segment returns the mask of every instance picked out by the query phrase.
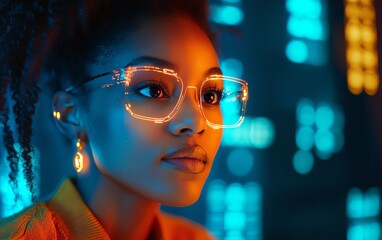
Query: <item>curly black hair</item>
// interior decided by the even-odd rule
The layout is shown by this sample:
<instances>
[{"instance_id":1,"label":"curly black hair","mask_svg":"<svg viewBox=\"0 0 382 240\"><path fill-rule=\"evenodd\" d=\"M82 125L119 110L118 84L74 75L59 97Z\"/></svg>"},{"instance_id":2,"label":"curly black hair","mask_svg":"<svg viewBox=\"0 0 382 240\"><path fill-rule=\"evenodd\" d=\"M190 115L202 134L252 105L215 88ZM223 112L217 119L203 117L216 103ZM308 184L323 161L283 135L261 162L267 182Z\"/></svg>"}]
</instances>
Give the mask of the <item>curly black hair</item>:
<instances>
[{"instance_id":1,"label":"curly black hair","mask_svg":"<svg viewBox=\"0 0 382 240\"><path fill-rule=\"evenodd\" d=\"M17 200L18 196L16 177L18 172L19 160L23 161L24 174L32 195L32 201L36 201L35 187L33 183L32 160L33 147L31 143L32 129L32 119L40 90L38 83L42 72L49 72L57 85L60 89L77 84L87 75L85 65L95 59L98 54L105 54L105 47L123 34L127 34L139 28L141 22L148 19L154 19L169 16L180 16L189 18L205 31L213 41L213 35L208 27L207 0L127 0L32 0L28 1L18 0L3 0L0 4L0 77L0 121L3 125L3 135L4 143L10 168L9 180ZM10 110L13 114L16 127L13 132L10 121ZM20 145L20 152L14 147L17 141Z\"/></svg>"}]
</instances>

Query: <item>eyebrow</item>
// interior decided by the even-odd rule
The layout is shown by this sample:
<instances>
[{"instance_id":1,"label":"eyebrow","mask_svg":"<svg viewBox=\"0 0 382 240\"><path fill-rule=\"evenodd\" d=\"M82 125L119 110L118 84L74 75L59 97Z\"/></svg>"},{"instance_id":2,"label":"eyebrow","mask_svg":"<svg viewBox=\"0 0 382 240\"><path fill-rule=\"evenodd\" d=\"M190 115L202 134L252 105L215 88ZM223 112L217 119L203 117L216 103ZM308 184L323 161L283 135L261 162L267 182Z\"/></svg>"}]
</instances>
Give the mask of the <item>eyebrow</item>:
<instances>
[{"instance_id":1,"label":"eyebrow","mask_svg":"<svg viewBox=\"0 0 382 240\"><path fill-rule=\"evenodd\" d=\"M178 67L173 63L166 60L150 56L142 56L133 60L126 65L125 68L129 66L136 66L150 64L163 68L166 68L171 69L177 71ZM204 75L206 77L216 74L217 75L223 75L222 71L220 67L212 67L205 72ZM89 78L81 84L81 85L89 82L97 78L103 77L109 75L113 73L113 71L109 71L111 72L102 73L95 76ZM76 87L70 87L65 90L72 91L68 89L73 89Z\"/></svg>"},{"instance_id":2,"label":"eyebrow","mask_svg":"<svg viewBox=\"0 0 382 240\"><path fill-rule=\"evenodd\" d=\"M171 69L176 70L178 69L176 65L168 61L161 59L149 56L141 56L143 57L139 57L133 60L124 67L132 66L136 66L150 64L163 68L167 68Z\"/></svg>"},{"instance_id":3,"label":"eyebrow","mask_svg":"<svg viewBox=\"0 0 382 240\"><path fill-rule=\"evenodd\" d=\"M162 59L154 57L148 56L143 56L137 58L133 60L128 64L127 63L126 67L131 66L137 66L147 64L152 64L159 67L172 69L176 71L178 70L178 67L173 63L169 61ZM218 75L222 75L222 71L220 67L212 67L206 71L204 75L208 76L216 74Z\"/></svg>"}]
</instances>

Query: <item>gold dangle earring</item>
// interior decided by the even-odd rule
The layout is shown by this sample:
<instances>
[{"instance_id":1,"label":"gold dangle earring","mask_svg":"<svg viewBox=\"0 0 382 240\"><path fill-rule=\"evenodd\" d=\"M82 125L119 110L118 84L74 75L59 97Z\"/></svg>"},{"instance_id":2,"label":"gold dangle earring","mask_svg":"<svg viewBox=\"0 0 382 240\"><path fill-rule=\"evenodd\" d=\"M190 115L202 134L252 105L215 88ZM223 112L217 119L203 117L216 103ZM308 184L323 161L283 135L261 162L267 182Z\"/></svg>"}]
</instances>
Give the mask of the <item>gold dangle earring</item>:
<instances>
[{"instance_id":1,"label":"gold dangle earring","mask_svg":"<svg viewBox=\"0 0 382 240\"><path fill-rule=\"evenodd\" d=\"M82 171L84 162L84 157L82 153L80 152L83 148L83 141L80 140L82 139L78 139L76 143L77 151L75 154L73 161L74 167L76 171L78 173Z\"/></svg>"},{"instance_id":2,"label":"gold dangle earring","mask_svg":"<svg viewBox=\"0 0 382 240\"><path fill-rule=\"evenodd\" d=\"M60 112L56 111L53 111L53 116L58 120L62 119L61 118L61 116Z\"/></svg>"}]
</instances>

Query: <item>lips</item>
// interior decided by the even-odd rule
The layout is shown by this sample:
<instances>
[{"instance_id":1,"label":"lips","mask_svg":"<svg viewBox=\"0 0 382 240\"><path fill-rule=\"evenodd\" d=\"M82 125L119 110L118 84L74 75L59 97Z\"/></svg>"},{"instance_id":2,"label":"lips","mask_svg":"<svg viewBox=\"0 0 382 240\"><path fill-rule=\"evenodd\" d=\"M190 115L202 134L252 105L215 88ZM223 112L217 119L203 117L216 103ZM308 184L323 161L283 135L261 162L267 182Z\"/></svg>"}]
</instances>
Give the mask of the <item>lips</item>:
<instances>
[{"instance_id":1,"label":"lips","mask_svg":"<svg viewBox=\"0 0 382 240\"><path fill-rule=\"evenodd\" d=\"M188 146L180 149L172 153L167 155L162 158L162 162L167 166L187 173L196 174L202 173L205 169L206 159L207 159L207 155L203 148L199 146Z\"/></svg>"}]
</instances>

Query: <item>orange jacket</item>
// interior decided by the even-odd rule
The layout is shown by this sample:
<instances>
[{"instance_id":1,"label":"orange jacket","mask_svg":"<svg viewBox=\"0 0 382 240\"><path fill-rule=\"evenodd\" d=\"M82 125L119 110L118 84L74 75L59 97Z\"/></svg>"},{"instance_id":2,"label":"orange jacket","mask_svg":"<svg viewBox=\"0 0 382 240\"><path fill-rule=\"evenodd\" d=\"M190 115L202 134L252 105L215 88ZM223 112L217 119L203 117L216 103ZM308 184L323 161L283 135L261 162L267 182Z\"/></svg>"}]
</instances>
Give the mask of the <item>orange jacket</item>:
<instances>
[{"instance_id":1,"label":"orange jacket","mask_svg":"<svg viewBox=\"0 0 382 240\"><path fill-rule=\"evenodd\" d=\"M37 239L41 240L48 239L50 240L55 239L61 240L70 239L98 239L96 240L110 239L108 235L90 210L83 201L76 188L70 180L65 180L53 198L47 202L37 203L32 206L13 216L0 220L0 239ZM199 225L181 217L170 215L166 213L159 212L156 217L155 226L157 237L154 239L170 240L174 239L179 240L198 239L215 239L206 229Z\"/></svg>"}]
</instances>

